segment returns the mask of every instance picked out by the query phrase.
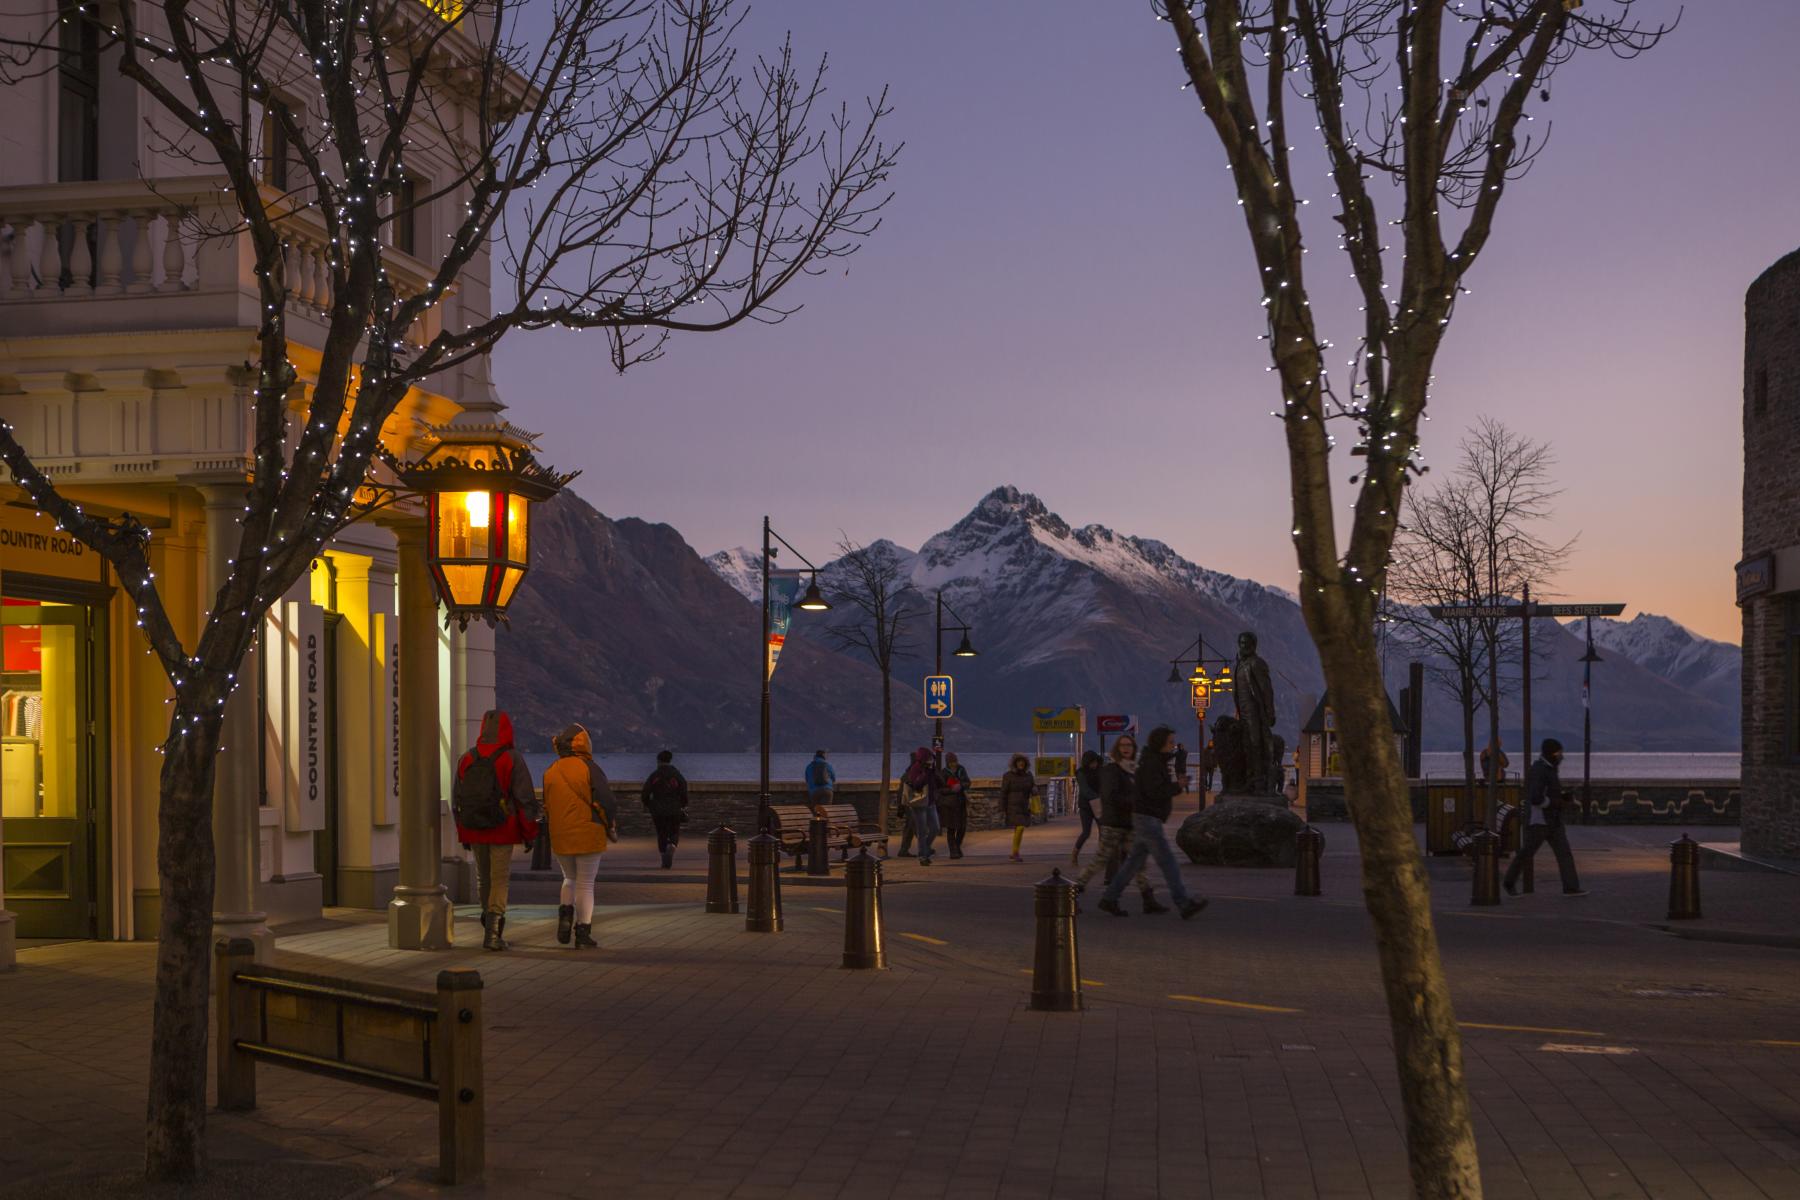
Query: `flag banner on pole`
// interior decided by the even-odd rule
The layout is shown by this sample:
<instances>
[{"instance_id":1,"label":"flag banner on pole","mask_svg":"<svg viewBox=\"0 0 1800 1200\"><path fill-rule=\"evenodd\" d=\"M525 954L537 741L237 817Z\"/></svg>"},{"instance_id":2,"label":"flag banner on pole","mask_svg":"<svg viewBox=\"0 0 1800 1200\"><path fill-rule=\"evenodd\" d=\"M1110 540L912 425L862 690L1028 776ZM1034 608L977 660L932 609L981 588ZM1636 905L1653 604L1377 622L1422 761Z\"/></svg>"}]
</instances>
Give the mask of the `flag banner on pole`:
<instances>
[{"instance_id":1,"label":"flag banner on pole","mask_svg":"<svg viewBox=\"0 0 1800 1200\"><path fill-rule=\"evenodd\" d=\"M799 596L801 580L797 577L777 577L772 574L768 584L770 615L770 629L765 658L766 679L771 679L784 645L792 619L792 606Z\"/></svg>"}]
</instances>

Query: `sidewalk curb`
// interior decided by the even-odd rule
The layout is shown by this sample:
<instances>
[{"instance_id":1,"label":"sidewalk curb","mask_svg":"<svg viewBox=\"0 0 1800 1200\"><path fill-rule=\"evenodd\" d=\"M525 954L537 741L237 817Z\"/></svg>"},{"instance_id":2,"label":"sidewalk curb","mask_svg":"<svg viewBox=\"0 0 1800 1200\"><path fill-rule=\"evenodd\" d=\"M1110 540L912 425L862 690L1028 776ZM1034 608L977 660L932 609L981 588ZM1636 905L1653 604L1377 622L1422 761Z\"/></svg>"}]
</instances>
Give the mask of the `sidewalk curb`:
<instances>
[{"instance_id":1,"label":"sidewalk curb","mask_svg":"<svg viewBox=\"0 0 1800 1200\"><path fill-rule=\"evenodd\" d=\"M1763 933L1754 931L1719 929L1661 923L1647 923L1647 927L1687 940L1758 946L1787 949L1800 949L1800 935L1792 934Z\"/></svg>"}]
</instances>

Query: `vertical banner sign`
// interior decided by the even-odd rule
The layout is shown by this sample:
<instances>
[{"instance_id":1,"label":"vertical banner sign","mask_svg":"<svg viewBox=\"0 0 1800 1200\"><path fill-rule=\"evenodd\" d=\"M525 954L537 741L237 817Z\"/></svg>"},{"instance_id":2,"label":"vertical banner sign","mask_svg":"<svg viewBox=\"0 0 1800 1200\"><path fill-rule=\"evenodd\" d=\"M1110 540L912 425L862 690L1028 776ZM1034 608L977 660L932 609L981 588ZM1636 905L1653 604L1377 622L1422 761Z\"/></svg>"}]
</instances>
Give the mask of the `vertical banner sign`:
<instances>
[{"instance_id":1,"label":"vertical banner sign","mask_svg":"<svg viewBox=\"0 0 1800 1200\"><path fill-rule=\"evenodd\" d=\"M771 679L784 645L792 619L792 607L800 592L800 579L796 577L772 577L768 581L770 619L768 643L765 656L765 679Z\"/></svg>"},{"instance_id":2,"label":"vertical banner sign","mask_svg":"<svg viewBox=\"0 0 1800 1200\"><path fill-rule=\"evenodd\" d=\"M284 686L281 694L285 712L287 778L285 792L286 830L292 834L324 829L324 808L329 789L325 774L324 685L325 681L323 610L306 601L288 601L282 605L285 628L282 641Z\"/></svg>"},{"instance_id":3,"label":"vertical banner sign","mask_svg":"<svg viewBox=\"0 0 1800 1200\"><path fill-rule=\"evenodd\" d=\"M361 777L370 789L372 824L377 827L390 827L396 824L398 811L398 782L400 761L398 751L399 726L398 713L398 623L393 615L378 611L371 615L371 641L377 661L377 669L370 709L373 720L368 743L373 762L363 764Z\"/></svg>"}]
</instances>

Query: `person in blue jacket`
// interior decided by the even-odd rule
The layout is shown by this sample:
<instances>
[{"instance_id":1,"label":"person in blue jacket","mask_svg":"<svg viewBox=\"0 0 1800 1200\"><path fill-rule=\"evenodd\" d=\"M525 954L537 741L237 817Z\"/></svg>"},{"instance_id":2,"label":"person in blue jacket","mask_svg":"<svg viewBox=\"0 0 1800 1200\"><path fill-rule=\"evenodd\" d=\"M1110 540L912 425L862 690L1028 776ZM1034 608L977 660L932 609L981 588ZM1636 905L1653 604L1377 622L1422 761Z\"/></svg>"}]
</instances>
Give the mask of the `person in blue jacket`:
<instances>
[{"instance_id":1,"label":"person in blue jacket","mask_svg":"<svg viewBox=\"0 0 1800 1200\"><path fill-rule=\"evenodd\" d=\"M827 752L821 748L815 752L815 756L805 769L804 780L808 793L808 802L815 806L832 803L836 778L834 769L827 759Z\"/></svg>"}]
</instances>

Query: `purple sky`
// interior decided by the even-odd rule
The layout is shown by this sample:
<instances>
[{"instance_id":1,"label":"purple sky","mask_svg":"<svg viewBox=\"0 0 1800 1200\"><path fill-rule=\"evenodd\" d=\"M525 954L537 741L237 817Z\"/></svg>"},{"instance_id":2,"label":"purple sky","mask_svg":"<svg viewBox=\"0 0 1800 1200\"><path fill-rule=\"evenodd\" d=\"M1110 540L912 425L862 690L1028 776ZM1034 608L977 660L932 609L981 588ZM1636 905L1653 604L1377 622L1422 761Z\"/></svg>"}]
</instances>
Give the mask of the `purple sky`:
<instances>
[{"instance_id":1,"label":"purple sky","mask_svg":"<svg viewBox=\"0 0 1800 1200\"><path fill-rule=\"evenodd\" d=\"M1289 587L1292 579L1286 472L1251 257L1223 157L1192 93L1182 93L1171 35L1144 3L765 0L746 28L745 49L773 46L790 26L801 58L830 51L834 94L848 99L891 85L890 136L907 142L886 224L844 273L803 281L793 293L806 307L785 324L674 340L664 360L613 374L596 340L558 333L518 334L498 352L498 379L515 421L544 433L547 460L587 471L574 488L607 514L671 522L703 553L756 540L762 513L812 558L828 555L840 532L917 546L1001 482L1033 490L1066 519L1163 540L1202 565ZM1794 0L1733 0L1695 7L1664 46L1634 63L1590 56L1565 67L1535 127L1555 122L1549 148L1528 179L1510 190L1440 359L1425 454L1443 464L1468 423L1483 411L1557 447L1563 485L1557 533L1581 538L1560 592L1671 615L1710 636L1738 640L1731 570L1740 553L1742 297L1753 277L1800 241L1800 90L1792 63L1800 16ZM1313 280L1341 273L1322 202L1310 240ZM1353 342L1355 308L1320 303L1323 331L1344 346ZM1645 17L1673 16L1676 0L1640 0Z\"/></svg>"}]
</instances>

